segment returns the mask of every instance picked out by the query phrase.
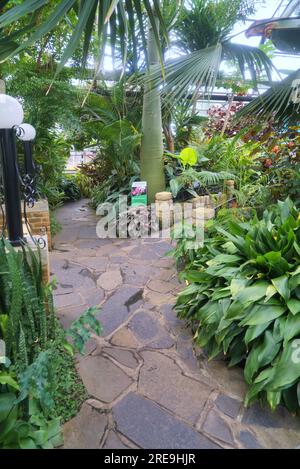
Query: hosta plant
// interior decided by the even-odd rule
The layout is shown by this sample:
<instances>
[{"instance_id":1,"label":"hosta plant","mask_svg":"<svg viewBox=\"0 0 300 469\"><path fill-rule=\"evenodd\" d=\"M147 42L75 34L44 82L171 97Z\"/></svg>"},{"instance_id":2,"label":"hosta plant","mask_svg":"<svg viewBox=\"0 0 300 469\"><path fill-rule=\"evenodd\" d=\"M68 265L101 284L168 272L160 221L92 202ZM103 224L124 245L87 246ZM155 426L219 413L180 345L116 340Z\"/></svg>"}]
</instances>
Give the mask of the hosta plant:
<instances>
[{"instance_id":1,"label":"hosta plant","mask_svg":"<svg viewBox=\"0 0 300 469\"><path fill-rule=\"evenodd\" d=\"M257 399L266 400L273 410L280 404L285 404L287 408L293 412L299 412L300 408L300 215L288 198L283 202L278 202L277 206L265 211L260 220L256 215L249 221L226 220L225 227L217 223L209 229L203 246L185 267L182 275L189 285L179 296L176 307L179 316L186 319L194 327L196 344L207 349L210 359L222 353L227 357L230 367L239 364L244 368L244 375L249 387L245 402L247 406Z\"/></svg>"}]
</instances>

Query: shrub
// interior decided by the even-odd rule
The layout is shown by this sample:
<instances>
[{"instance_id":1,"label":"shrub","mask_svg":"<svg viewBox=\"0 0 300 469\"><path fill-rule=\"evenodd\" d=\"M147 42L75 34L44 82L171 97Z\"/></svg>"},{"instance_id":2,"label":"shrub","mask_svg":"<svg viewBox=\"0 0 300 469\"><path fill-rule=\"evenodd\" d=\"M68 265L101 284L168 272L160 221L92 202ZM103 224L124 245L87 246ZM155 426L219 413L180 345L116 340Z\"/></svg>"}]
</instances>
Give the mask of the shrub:
<instances>
[{"instance_id":1,"label":"shrub","mask_svg":"<svg viewBox=\"0 0 300 469\"><path fill-rule=\"evenodd\" d=\"M245 402L250 405L257 398L267 402L273 410L282 402L293 412L300 411L300 352L299 347L300 327L300 218L298 212L289 199L269 210L266 210L260 219L256 216L249 221L238 222L234 220L225 220L226 229L218 223L210 227L202 249L196 251L182 273L183 278L189 282L189 286L179 295L176 307L179 316L186 319L195 329L195 339L198 345L207 349L210 359L222 353L228 358L230 367L239 364L244 367L244 375L249 387ZM178 246L177 253L187 256Z\"/></svg>"},{"instance_id":2,"label":"shrub","mask_svg":"<svg viewBox=\"0 0 300 469\"><path fill-rule=\"evenodd\" d=\"M65 175L61 180L59 185L59 189L63 194L63 200L66 201L70 201L79 200L81 197L81 192L79 187L77 183L77 180L75 175Z\"/></svg>"}]
</instances>

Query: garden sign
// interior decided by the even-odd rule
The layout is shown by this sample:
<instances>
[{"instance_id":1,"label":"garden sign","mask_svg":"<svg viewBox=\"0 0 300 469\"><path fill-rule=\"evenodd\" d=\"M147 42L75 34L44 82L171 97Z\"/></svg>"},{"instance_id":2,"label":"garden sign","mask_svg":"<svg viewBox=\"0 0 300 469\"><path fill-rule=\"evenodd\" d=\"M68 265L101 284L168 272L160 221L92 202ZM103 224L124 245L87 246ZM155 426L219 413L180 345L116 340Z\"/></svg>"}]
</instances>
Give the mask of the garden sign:
<instances>
[{"instance_id":1,"label":"garden sign","mask_svg":"<svg viewBox=\"0 0 300 469\"><path fill-rule=\"evenodd\" d=\"M147 206L147 182L145 181L137 181L139 182L135 182L132 184L131 195L131 206L138 206L142 205Z\"/></svg>"}]
</instances>

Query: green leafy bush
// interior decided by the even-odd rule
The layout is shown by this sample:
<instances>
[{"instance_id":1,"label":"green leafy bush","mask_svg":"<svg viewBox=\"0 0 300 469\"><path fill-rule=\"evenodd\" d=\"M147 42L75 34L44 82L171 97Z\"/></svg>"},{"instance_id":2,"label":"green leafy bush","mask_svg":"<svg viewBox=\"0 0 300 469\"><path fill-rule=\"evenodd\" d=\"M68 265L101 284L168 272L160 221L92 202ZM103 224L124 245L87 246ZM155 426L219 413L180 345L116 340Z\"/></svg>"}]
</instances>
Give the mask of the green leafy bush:
<instances>
[{"instance_id":1,"label":"green leafy bush","mask_svg":"<svg viewBox=\"0 0 300 469\"><path fill-rule=\"evenodd\" d=\"M48 341L53 339L55 334L55 318L51 292L48 286L44 286L42 280L42 268L40 260L36 254L28 248L18 251L14 250L9 243L2 239L0 239L0 338L5 341L7 355L20 372L36 359L39 352L46 349Z\"/></svg>"},{"instance_id":2,"label":"green leafy bush","mask_svg":"<svg viewBox=\"0 0 300 469\"><path fill-rule=\"evenodd\" d=\"M81 192L79 187L77 183L76 176L70 175L65 175L61 180L59 185L59 189L63 194L63 200L66 201L72 201L79 200L81 197Z\"/></svg>"},{"instance_id":3,"label":"green leafy bush","mask_svg":"<svg viewBox=\"0 0 300 469\"><path fill-rule=\"evenodd\" d=\"M222 353L228 358L230 367L239 364L244 367L244 375L249 387L245 403L250 404L257 398L267 402L273 410L281 403L285 404L290 411L298 412L300 408L300 222L299 213L288 198L285 202L279 202L275 208L265 211L261 219L256 216L249 221L238 222L234 220L223 221L226 227L216 223L209 227L203 248L195 252L181 275L190 285L179 295L176 307L179 316L186 319L195 328L195 339L198 345L207 349L210 359ZM188 260L188 256L178 247L176 252Z\"/></svg>"}]
</instances>

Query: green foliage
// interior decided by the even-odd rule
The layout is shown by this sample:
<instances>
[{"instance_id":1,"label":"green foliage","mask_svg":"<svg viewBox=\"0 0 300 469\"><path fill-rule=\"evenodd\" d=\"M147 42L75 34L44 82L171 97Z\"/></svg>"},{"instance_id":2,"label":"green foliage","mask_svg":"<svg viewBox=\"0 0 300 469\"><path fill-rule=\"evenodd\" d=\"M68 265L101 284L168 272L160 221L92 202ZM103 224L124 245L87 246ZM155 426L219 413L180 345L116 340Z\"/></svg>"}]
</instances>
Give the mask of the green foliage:
<instances>
[{"instance_id":1,"label":"green foliage","mask_svg":"<svg viewBox=\"0 0 300 469\"><path fill-rule=\"evenodd\" d=\"M82 167L78 173L88 177L92 180L88 183L81 179L81 186L87 187L87 194L91 197L93 207L97 207L102 202L115 200L119 193L130 192L129 184L140 173L138 162L141 139L141 101L139 95L127 98L128 85L123 81L109 90L99 89L98 94L94 93L90 94L86 104L86 111L83 126L85 138L93 142L98 148L97 156L93 162Z\"/></svg>"},{"instance_id":2,"label":"green foliage","mask_svg":"<svg viewBox=\"0 0 300 469\"><path fill-rule=\"evenodd\" d=\"M106 182L92 189L91 194L91 204L94 209L97 209L98 206L105 202L113 203L113 204L117 202L120 195L124 195L129 196L131 192L131 187L133 182L139 178L135 176L125 179L121 185L119 181L113 172Z\"/></svg>"},{"instance_id":3,"label":"green foliage","mask_svg":"<svg viewBox=\"0 0 300 469\"><path fill-rule=\"evenodd\" d=\"M248 16L254 13L254 1L242 0L221 0L217 2L210 0L188 0L183 8L175 26L177 38L177 45L186 52L191 52L200 50L226 40L237 22L246 20Z\"/></svg>"},{"instance_id":4,"label":"green foliage","mask_svg":"<svg viewBox=\"0 0 300 469\"><path fill-rule=\"evenodd\" d=\"M170 189L174 198L185 196L188 193L188 197L195 196L204 191L204 193L208 193L211 186L222 186L225 179L234 179L235 176L227 171L222 171L216 172L203 169L202 165L208 161L206 157L201 156L199 157L198 153L195 149L187 148L178 156L170 154L168 155L176 160L176 164L171 162L167 163L166 168ZM192 150L191 157L189 154L186 156L185 150Z\"/></svg>"},{"instance_id":5,"label":"green foliage","mask_svg":"<svg viewBox=\"0 0 300 469\"><path fill-rule=\"evenodd\" d=\"M52 396L54 388L54 384L53 367L51 362L50 351L46 350L39 353L39 354L32 364L26 367L19 375L19 382L21 390L19 398L20 402L28 397L40 403L44 415L49 418L54 409L54 401Z\"/></svg>"},{"instance_id":6,"label":"green foliage","mask_svg":"<svg viewBox=\"0 0 300 469\"><path fill-rule=\"evenodd\" d=\"M32 394L32 389L38 390L35 395L43 394L46 383L41 380L41 370L44 366L44 351L39 359L33 364L16 380L16 374L11 366L11 369L7 363L6 368L0 366L0 449L34 449L39 448L50 449L62 444L60 425L60 418L48 418L43 412L38 399L33 398L29 399L29 394Z\"/></svg>"},{"instance_id":7,"label":"green foliage","mask_svg":"<svg viewBox=\"0 0 300 469\"><path fill-rule=\"evenodd\" d=\"M71 82L71 72L65 69L58 79L52 80L57 65L51 56L47 56L37 63L33 52L31 56L23 55L17 60L6 63L1 70L1 78L5 80L7 93L22 98L26 122L30 122L38 130L33 150L34 160L39 169L38 176L38 191L41 197L47 197L51 210L56 208L63 202L63 192L60 188L61 180L65 165L70 153L71 144L69 138L74 132L79 132L81 127L79 118L80 100L81 92ZM19 151L21 156L23 150L20 145ZM47 93L51 87L51 91Z\"/></svg>"},{"instance_id":8,"label":"green foliage","mask_svg":"<svg viewBox=\"0 0 300 469\"><path fill-rule=\"evenodd\" d=\"M99 313L99 309L96 307L91 307L78 319L73 322L70 327L66 331L66 336L70 337L72 341L72 345L74 349L84 355L85 345L90 338L92 332L100 336L102 332L102 327L95 315ZM70 347L70 344L67 344L68 348Z\"/></svg>"},{"instance_id":9,"label":"green foliage","mask_svg":"<svg viewBox=\"0 0 300 469\"><path fill-rule=\"evenodd\" d=\"M0 449L51 449L62 444L60 425L60 419L58 418L47 420L41 414L37 413L35 409L30 408L29 413L29 417L26 421L22 417L22 406L18 401L16 392L11 391L0 391Z\"/></svg>"},{"instance_id":10,"label":"green foliage","mask_svg":"<svg viewBox=\"0 0 300 469\"><path fill-rule=\"evenodd\" d=\"M51 365L53 369L54 383L52 394L52 397L54 401L54 410L53 415L61 418L62 422L66 422L77 415L83 402L88 398L87 393L82 381L77 372L74 361L73 352L73 347L70 354L70 351L66 349L66 336L65 332L61 326L57 324L56 338L51 347Z\"/></svg>"},{"instance_id":11,"label":"green foliage","mask_svg":"<svg viewBox=\"0 0 300 469\"><path fill-rule=\"evenodd\" d=\"M79 187L77 183L77 180L76 175L67 175L62 178L60 182L59 189L63 192L64 196L64 201L72 201L79 200L81 197L81 192Z\"/></svg>"},{"instance_id":12,"label":"green foliage","mask_svg":"<svg viewBox=\"0 0 300 469\"><path fill-rule=\"evenodd\" d=\"M101 334L100 322L94 316L96 310L90 309L64 332L57 322L53 309L52 286L43 286L40 259L26 246L20 251L16 251L2 238L0 246L0 339L5 341L7 356L5 360L6 368L11 364L10 369L0 369L0 448L51 448L61 443L60 418L66 421L77 413L81 404L86 396L85 389L76 372L73 357L75 351L83 353L85 345L92 333ZM72 340L72 346L66 342L67 334Z\"/></svg>"},{"instance_id":13,"label":"green foliage","mask_svg":"<svg viewBox=\"0 0 300 469\"><path fill-rule=\"evenodd\" d=\"M87 198L91 198L93 184L91 178L85 174L81 171L78 171L75 176L76 183L82 197Z\"/></svg>"},{"instance_id":14,"label":"green foliage","mask_svg":"<svg viewBox=\"0 0 300 469\"><path fill-rule=\"evenodd\" d=\"M53 338L55 332L51 326L51 318L55 314L49 303L48 310L46 304L48 296L48 288L42 285L42 269L40 259L28 248L24 248L22 252L14 250L3 238L0 242L0 315L6 319L0 330L0 338L5 341L8 358L13 361L16 367L22 372L35 358L41 350L45 350L47 340Z\"/></svg>"},{"instance_id":15,"label":"green foliage","mask_svg":"<svg viewBox=\"0 0 300 469\"><path fill-rule=\"evenodd\" d=\"M298 389L300 380L300 361L297 354L297 346L300 335L300 273L300 220L298 212L288 198L285 202L279 202L275 208L265 211L261 219L254 217L249 221L237 222L233 220L224 221L225 228L217 223L210 226L203 247L185 268L182 277L189 282L189 286L179 295L176 308L180 317L185 318L196 330L195 339L198 345L207 349L210 359L223 352L229 361L229 367L240 363L244 368L245 378L250 387L246 397L246 404L250 404L257 398L264 399L274 410L281 402L294 412L299 411L300 406Z\"/></svg>"},{"instance_id":16,"label":"green foliage","mask_svg":"<svg viewBox=\"0 0 300 469\"><path fill-rule=\"evenodd\" d=\"M9 3L8 10L1 14L0 19L1 34L0 39L0 56L2 60L15 55L39 41L53 35L57 30L61 31L62 26L66 23L71 32L65 38L63 52L57 73L61 71L68 60L72 58L79 46L83 44L80 56L82 65L86 64L95 39L97 44L97 54L100 64L106 43L110 39L114 60L115 47L117 39L121 39L121 45L120 49L122 61L126 61L129 43L135 58L138 53L138 45L135 32L139 31L142 39L142 50L147 54L146 33L146 26L144 22L144 15L150 19L154 32L154 39L159 51L160 58L162 64L162 53L160 41L159 28L163 36L167 36L166 25L162 17L160 3L156 1L151 5L148 0L135 0L134 2L109 0L105 2L98 0L87 2L79 8L77 0L62 0L58 3L39 0L33 2L28 0L17 5ZM23 27L29 23L32 28ZM6 43L3 39L3 34L6 35ZM158 17L158 24L154 21Z\"/></svg>"}]
</instances>

